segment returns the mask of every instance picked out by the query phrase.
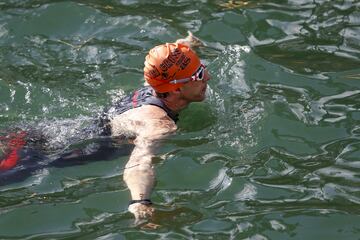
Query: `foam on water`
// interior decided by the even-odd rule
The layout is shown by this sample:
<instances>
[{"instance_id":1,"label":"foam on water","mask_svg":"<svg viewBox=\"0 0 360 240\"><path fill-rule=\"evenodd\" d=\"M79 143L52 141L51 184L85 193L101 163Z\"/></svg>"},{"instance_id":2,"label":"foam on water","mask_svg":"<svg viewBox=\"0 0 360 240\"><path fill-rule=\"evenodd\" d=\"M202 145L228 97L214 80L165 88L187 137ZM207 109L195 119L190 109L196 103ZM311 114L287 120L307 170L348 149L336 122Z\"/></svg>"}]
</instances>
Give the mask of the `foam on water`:
<instances>
[{"instance_id":1,"label":"foam on water","mask_svg":"<svg viewBox=\"0 0 360 240\"><path fill-rule=\"evenodd\" d=\"M250 78L250 71L245 62L252 54L248 46L233 45L225 48L211 64L208 69L217 69L212 81L216 83L209 82L210 86L208 95L210 104L216 108L217 114L218 122L210 131L210 136L215 137L220 147L223 146L229 146L235 149L241 153L245 152L247 148L256 145L256 132L259 127L259 123L263 117L264 111L264 106L262 102L254 100L254 95L255 91L251 84L247 82ZM226 125L223 125L224 122L230 122Z\"/></svg>"}]
</instances>

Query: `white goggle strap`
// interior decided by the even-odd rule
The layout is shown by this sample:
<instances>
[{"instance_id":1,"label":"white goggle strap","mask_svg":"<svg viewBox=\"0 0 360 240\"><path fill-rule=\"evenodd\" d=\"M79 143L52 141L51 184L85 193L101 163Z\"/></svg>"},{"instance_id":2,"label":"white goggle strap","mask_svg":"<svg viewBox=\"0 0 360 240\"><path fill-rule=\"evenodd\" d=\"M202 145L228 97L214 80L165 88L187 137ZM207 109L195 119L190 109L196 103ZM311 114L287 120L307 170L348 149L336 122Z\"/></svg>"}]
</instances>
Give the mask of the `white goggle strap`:
<instances>
[{"instance_id":1,"label":"white goggle strap","mask_svg":"<svg viewBox=\"0 0 360 240\"><path fill-rule=\"evenodd\" d=\"M192 78L186 78L177 80L176 79L169 82L170 83L172 84L183 83L191 81Z\"/></svg>"},{"instance_id":2,"label":"white goggle strap","mask_svg":"<svg viewBox=\"0 0 360 240\"><path fill-rule=\"evenodd\" d=\"M189 78L187 78L176 80L176 79L169 82L169 83L173 84L182 83L188 82L195 79L199 79L201 81L203 80L204 76L204 74L205 68L201 65L199 69L195 74L196 75ZM203 75L201 79L199 77L201 71Z\"/></svg>"}]
</instances>

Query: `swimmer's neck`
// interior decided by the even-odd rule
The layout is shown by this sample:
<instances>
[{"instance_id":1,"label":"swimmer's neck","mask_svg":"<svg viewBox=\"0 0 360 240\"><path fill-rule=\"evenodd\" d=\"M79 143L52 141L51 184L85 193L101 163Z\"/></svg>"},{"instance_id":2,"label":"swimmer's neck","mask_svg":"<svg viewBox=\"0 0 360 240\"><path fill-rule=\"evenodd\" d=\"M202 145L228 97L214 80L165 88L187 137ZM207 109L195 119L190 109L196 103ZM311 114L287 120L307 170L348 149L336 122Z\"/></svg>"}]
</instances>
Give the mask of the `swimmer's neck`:
<instances>
[{"instance_id":1,"label":"swimmer's neck","mask_svg":"<svg viewBox=\"0 0 360 240\"><path fill-rule=\"evenodd\" d=\"M179 95L170 93L170 95L164 98L159 98L170 110L176 113L178 113L185 108L191 103L185 99L184 99Z\"/></svg>"}]
</instances>

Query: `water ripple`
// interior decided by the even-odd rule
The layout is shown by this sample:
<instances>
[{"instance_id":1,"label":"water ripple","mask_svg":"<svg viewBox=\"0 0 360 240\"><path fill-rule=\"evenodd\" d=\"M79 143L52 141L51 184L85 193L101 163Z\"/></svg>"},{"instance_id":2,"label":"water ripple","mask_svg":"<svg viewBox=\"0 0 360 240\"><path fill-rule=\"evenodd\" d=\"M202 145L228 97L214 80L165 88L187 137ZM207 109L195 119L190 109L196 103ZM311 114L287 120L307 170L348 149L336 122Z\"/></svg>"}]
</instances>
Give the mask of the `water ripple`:
<instances>
[{"instance_id":1,"label":"water ripple","mask_svg":"<svg viewBox=\"0 0 360 240\"><path fill-rule=\"evenodd\" d=\"M214 191L218 194L222 191L226 190L231 184L232 182L232 178L227 175L227 173L228 169L224 168L222 169L220 169L220 170L217 177L214 179L210 181L210 185L208 189L206 190L210 191Z\"/></svg>"},{"instance_id":2,"label":"water ripple","mask_svg":"<svg viewBox=\"0 0 360 240\"><path fill-rule=\"evenodd\" d=\"M323 71L343 70L355 68L359 61L359 44L354 41L357 37L359 32L358 23L358 19L356 1L348 1L335 4L325 1L317 1L315 5L312 1L308 1L296 2L294 1L287 5L271 4L266 4L268 9L256 8L248 13L250 18L261 17L270 26L272 31L265 32L255 31L249 37L250 45L256 47L257 52L273 62L277 62L297 71L304 73ZM331 70L326 68L327 65L320 65L328 63L329 59L333 59ZM296 60L291 60L289 54L296 54ZM277 55L269 54L270 50L276 50ZM333 63L337 61L341 61L341 63ZM309 42L315 43L312 46Z\"/></svg>"}]
</instances>

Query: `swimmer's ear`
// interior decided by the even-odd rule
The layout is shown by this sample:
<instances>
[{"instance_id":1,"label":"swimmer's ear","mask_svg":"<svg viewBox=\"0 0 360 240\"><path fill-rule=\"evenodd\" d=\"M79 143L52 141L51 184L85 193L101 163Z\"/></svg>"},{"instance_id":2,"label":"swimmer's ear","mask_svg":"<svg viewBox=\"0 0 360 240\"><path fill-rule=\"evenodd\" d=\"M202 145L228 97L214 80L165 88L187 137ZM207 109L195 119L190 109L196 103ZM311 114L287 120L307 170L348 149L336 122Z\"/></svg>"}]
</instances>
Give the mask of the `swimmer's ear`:
<instances>
[{"instance_id":1,"label":"swimmer's ear","mask_svg":"<svg viewBox=\"0 0 360 240\"><path fill-rule=\"evenodd\" d=\"M177 96L181 94L181 89L179 88L170 92L169 93L173 96Z\"/></svg>"},{"instance_id":2,"label":"swimmer's ear","mask_svg":"<svg viewBox=\"0 0 360 240\"><path fill-rule=\"evenodd\" d=\"M181 88L179 88L174 91L176 94L181 94Z\"/></svg>"}]
</instances>

